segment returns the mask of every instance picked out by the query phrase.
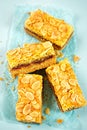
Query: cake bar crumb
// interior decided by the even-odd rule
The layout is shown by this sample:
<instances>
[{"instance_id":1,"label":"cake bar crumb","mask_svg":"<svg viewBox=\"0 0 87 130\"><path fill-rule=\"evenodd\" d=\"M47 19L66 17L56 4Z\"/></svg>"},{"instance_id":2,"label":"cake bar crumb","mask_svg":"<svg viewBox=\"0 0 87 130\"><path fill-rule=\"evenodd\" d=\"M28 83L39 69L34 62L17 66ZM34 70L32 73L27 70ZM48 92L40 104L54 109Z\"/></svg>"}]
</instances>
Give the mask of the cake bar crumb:
<instances>
[{"instance_id":1,"label":"cake bar crumb","mask_svg":"<svg viewBox=\"0 0 87 130\"><path fill-rule=\"evenodd\" d=\"M73 60L75 63L79 61L80 59L80 57L76 55L74 55L73 58Z\"/></svg>"},{"instance_id":2,"label":"cake bar crumb","mask_svg":"<svg viewBox=\"0 0 87 130\"><path fill-rule=\"evenodd\" d=\"M45 112L48 116L50 113L50 109L48 107L45 109Z\"/></svg>"},{"instance_id":3,"label":"cake bar crumb","mask_svg":"<svg viewBox=\"0 0 87 130\"><path fill-rule=\"evenodd\" d=\"M62 119L58 119L56 120L58 124L61 124L65 121Z\"/></svg>"},{"instance_id":4,"label":"cake bar crumb","mask_svg":"<svg viewBox=\"0 0 87 130\"><path fill-rule=\"evenodd\" d=\"M46 120L46 117L44 116L42 116L42 120Z\"/></svg>"},{"instance_id":5,"label":"cake bar crumb","mask_svg":"<svg viewBox=\"0 0 87 130\"><path fill-rule=\"evenodd\" d=\"M0 81L3 81L5 79L1 77L0 76Z\"/></svg>"},{"instance_id":6,"label":"cake bar crumb","mask_svg":"<svg viewBox=\"0 0 87 130\"><path fill-rule=\"evenodd\" d=\"M27 127L30 128L32 127L28 125Z\"/></svg>"}]
</instances>

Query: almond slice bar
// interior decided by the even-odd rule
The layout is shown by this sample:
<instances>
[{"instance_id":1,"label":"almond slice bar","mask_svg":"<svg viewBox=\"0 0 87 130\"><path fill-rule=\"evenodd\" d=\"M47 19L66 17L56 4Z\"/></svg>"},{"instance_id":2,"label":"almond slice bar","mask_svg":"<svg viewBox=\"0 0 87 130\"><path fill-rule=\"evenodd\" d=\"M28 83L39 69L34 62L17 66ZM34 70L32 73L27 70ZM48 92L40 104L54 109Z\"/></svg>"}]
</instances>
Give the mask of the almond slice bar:
<instances>
[{"instance_id":1,"label":"almond slice bar","mask_svg":"<svg viewBox=\"0 0 87 130\"><path fill-rule=\"evenodd\" d=\"M14 77L18 75L19 74L24 73L28 73L33 72L37 70L45 68L55 63L56 63L56 58L54 49L52 45L48 40L47 42L34 44L24 44L22 48L18 48L11 50L7 52L7 58L10 72L11 72L12 77Z\"/></svg>"},{"instance_id":2,"label":"almond slice bar","mask_svg":"<svg viewBox=\"0 0 87 130\"><path fill-rule=\"evenodd\" d=\"M67 23L63 20L55 18L54 17L50 15L45 12L43 12L43 11L39 9L30 13L30 17L25 21L25 23L24 27L26 32L42 41L48 41L52 42L55 48L59 50L63 49L68 42L71 37L73 33L73 29L74 30L72 26Z\"/></svg>"},{"instance_id":3,"label":"almond slice bar","mask_svg":"<svg viewBox=\"0 0 87 130\"><path fill-rule=\"evenodd\" d=\"M42 114L42 76L34 74L20 74L18 78L18 100L16 104L16 118L17 120L22 122L26 122L41 123L42 119L41 120Z\"/></svg>"},{"instance_id":4,"label":"almond slice bar","mask_svg":"<svg viewBox=\"0 0 87 130\"><path fill-rule=\"evenodd\" d=\"M57 100L58 105L61 110L62 111L64 112L69 110L82 107L86 105L87 103L87 102L84 97L82 93L81 89L79 85L75 74L68 60L69 59L65 59L61 61L57 64L51 66L46 69L46 73L48 77L49 81L50 82L55 95Z\"/></svg>"}]
</instances>

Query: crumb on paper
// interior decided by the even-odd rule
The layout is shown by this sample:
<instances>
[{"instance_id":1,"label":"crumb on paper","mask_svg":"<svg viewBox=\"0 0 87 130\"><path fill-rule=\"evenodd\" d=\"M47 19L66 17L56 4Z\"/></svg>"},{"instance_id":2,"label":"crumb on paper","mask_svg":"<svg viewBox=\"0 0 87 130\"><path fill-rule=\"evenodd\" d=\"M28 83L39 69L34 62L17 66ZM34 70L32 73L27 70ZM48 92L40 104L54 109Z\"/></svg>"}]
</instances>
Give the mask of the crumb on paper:
<instances>
[{"instance_id":1,"label":"crumb on paper","mask_svg":"<svg viewBox=\"0 0 87 130\"><path fill-rule=\"evenodd\" d=\"M28 12L29 16L31 13L32 12Z\"/></svg>"},{"instance_id":2,"label":"crumb on paper","mask_svg":"<svg viewBox=\"0 0 87 130\"><path fill-rule=\"evenodd\" d=\"M16 90L15 89L14 85L13 87L12 85L12 91Z\"/></svg>"},{"instance_id":3,"label":"crumb on paper","mask_svg":"<svg viewBox=\"0 0 87 130\"><path fill-rule=\"evenodd\" d=\"M5 79L1 77L0 76L0 81L3 81Z\"/></svg>"},{"instance_id":4,"label":"crumb on paper","mask_svg":"<svg viewBox=\"0 0 87 130\"><path fill-rule=\"evenodd\" d=\"M60 124L61 124L65 121L62 119L57 119L57 123Z\"/></svg>"},{"instance_id":5,"label":"crumb on paper","mask_svg":"<svg viewBox=\"0 0 87 130\"><path fill-rule=\"evenodd\" d=\"M46 120L46 117L44 116L42 116L42 120Z\"/></svg>"},{"instance_id":6,"label":"crumb on paper","mask_svg":"<svg viewBox=\"0 0 87 130\"><path fill-rule=\"evenodd\" d=\"M79 118L80 116L78 113L77 117Z\"/></svg>"},{"instance_id":7,"label":"crumb on paper","mask_svg":"<svg viewBox=\"0 0 87 130\"><path fill-rule=\"evenodd\" d=\"M73 61L76 62L78 62L80 59L80 57L76 55L73 56Z\"/></svg>"},{"instance_id":8,"label":"crumb on paper","mask_svg":"<svg viewBox=\"0 0 87 130\"><path fill-rule=\"evenodd\" d=\"M47 107L45 110L45 114L49 115L50 113L50 109Z\"/></svg>"},{"instance_id":9,"label":"crumb on paper","mask_svg":"<svg viewBox=\"0 0 87 130\"><path fill-rule=\"evenodd\" d=\"M0 64L3 64L5 62L1 61L0 60Z\"/></svg>"},{"instance_id":10,"label":"crumb on paper","mask_svg":"<svg viewBox=\"0 0 87 130\"><path fill-rule=\"evenodd\" d=\"M55 50L56 56L59 58L63 58L64 56L64 54L60 51L59 50Z\"/></svg>"},{"instance_id":11,"label":"crumb on paper","mask_svg":"<svg viewBox=\"0 0 87 130\"><path fill-rule=\"evenodd\" d=\"M29 128L32 127L28 125L27 127Z\"/></svg>"}]
</instances>

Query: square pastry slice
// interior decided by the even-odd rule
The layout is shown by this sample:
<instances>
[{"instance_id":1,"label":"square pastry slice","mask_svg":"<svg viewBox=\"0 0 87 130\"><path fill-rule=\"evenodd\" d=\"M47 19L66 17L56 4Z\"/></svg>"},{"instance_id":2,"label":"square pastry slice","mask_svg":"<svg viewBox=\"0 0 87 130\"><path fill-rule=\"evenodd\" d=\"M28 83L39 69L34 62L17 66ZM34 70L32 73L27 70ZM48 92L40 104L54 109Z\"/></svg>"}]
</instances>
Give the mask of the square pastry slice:
<instances>
[{"instance_id":1,"label":"square pastry slice","mask_svg":"<svg viewBox=\"0 0 87 130\"><path fill-rule=\"evenodd\" d=\"M33 12L31 12L29 17L25 22L24 29L25 27L26 32L42 41L48 41L52 42L55 48L61 50L59 49L63 49L68 42L71 37L73 33L73 29L74 30L72 26L67 23L63 20L55 18L54 17L50 15L45 12L44 12L39 9Z\"/></svg>"},{"instance_id":2,"label":"square pastry slice","mask_svg":"<svg viewBox=\"0 0 87 130\"><path fill-rule=\"evenodd\" d=\"M86 101L82 93L81 89L79 85L75 74L73 69L72 68L72 67L67 59L65 59L61 61L57 64L51 66L46 69L46 73L48 77L49 81L51 84L53 90L56 97L57 102L60 109L64 112L72 109L79 108L85 106L87 102Z\"/></svg>"},{"instance_id":3,"label":"square pastry slice","mask_svg":"<svg viewBox=\"0 0 87 130\"><path fill-rule=\"evenodd\" d=\"M16 104L16 118L18 121L27 122L41 123L42 119L41 120L42 114L42 76L34 74L20 74L18 78L18 100Z\"/></svg>"},{"instance_id":4,"label":"square pastry slice","mask_svg":"<svg viewBox=\"0 0 87 130\"><path fill-rule=\"evenodd\" d=\"M18 75L18 74L25 73L33 72L37 70L45 68L55 63L56 63L56 58L54 49L52 45L48 40L47 42L34 44L23 44L25 45L21 48L18 48L11 50L7 52L7 57L9 68L10 71L12 76L14 77Z\"/></svg>"}]
</instances>

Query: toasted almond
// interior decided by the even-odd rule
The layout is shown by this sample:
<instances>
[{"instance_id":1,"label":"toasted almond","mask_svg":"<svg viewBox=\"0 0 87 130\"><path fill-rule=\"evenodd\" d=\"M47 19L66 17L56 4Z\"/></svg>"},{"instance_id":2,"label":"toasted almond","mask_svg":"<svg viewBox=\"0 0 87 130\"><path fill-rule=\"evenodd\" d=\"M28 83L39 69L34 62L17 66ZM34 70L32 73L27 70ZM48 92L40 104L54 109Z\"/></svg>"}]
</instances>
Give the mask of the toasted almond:
<instances>
[{"instance_id":1,"label":"toasted almond","mask_svg":"<svg viewBox=\"0 0 87 130\"><path fill-rule=\"evenodd\" d=\"M33 101L31 100L34 100L34 96L32 92L26 92L26 96L29 100Z\"/></svg>"},{"instance_id":2,"label":"toasted almond","mask_svg":"<svg viewBox=\"0 0 87 130\"><path fill-rule=\"evenodd\" d=\"M52 47L52 44L48 41L43 43L44 48L48 48Z\"/></svg>"},{"instance_id":3,"label":"toasted almond","mask_svg":"<svg viewBox=\"0 0 87 130\"><path fill-rule=\"evenodd\" d=\"M76 86L77 82L75 79L69 79L70 86L71 85Z\"/></svg>"},{"instance_id":4,"label":"toasted almond","mask_svg":"<svg viewBox=\"0 0 87 130\"><path fill-rule=\"evenodd\" d=\"M33 90L36 90L40 88L40 81L37 81L33 83L31 87Z\"/></svg>"},{"instance_id":5,"label":"toasted almond","mask_svg":"<svg viewBox=\"0 0 87 130\"><path fill-rule=\"evenodd\" d=\"M66 32L67 31L66 24L62 23L59 25L59 31L62 32Z\"/></svg>"},{"instance_id":6,"label":"toasted almond","mask_svg":"<svg viewBox=\"0 0 87 130\"><path fill-rule=\"evenodd\" d=\"M21 80L22 83L29 83L31 78L34 76L29 75L25 75Z\"/></svg>"},{"instance_id":7,"label":"toasted almond","mask_svg":"<svg viewBox=\"0 0 87 130\"><path fill-rule=\"evenodd\" d=\"M64 71L65 71L66 67L66 65L65 64L61 64L61 70Z\"/></svg>"},{"instance_id":8,"label":"toasted almond","mask_svg":"<svg viewBox=\"0 0 87 130\"><path fill-rule=\"evenodd\" d=\"M36 100L33 100L31 103L35 105L37 103Z\"/></svg>"},{"instance_id":9,"label":"toasted almond","mask_svg":"<svg viewBox=\"0 0 87 130\"><path fill-rule=\"evenodd\" d=\"M20 103L19 105L19 102L16 106L16 111L18 112L22 112L23 110L24 104L22 104Z\"/></svg>"},{"instance_id":10,"label":"toasted almond","mask_svg":"<svg viewBox=\"0 0 87 130\"><path fill-rule=\"evenodd\" d=\"M23 114L25 115L28 115L30 113L31 109L31 105L29 104L25 105L25 106L23 110Z\"/></svg>"},{"instance_id":11,"label":"toasted almond","mask_svg":"<svg viewBox=\"0 0 87 130\"><path fill-rule=\"evenodd\" d=\"M35 117L37 117L39 113L36 111L32 111L34 112L30 113L30 116Z\"/></svg>"},{"instance_id":12,"label":"toasted almond","mask_svg":"<svg viewBox=\"0 0 87 130\"><path fill-rule=\"evenodd\" d=\"M70 86L66 80L62 80L61 82L61 86L67 88L65 89L70 89Z\"/></svg>"},{"instance_id":13,"label":"toasted almond","mask_svg":"<svg viewBox=\"0 0 87 130\"><path fill-rule=\"evenodd\" d=\"M39 88L36 92L37 97L38 96L41 96L41 90Z\"/></svg>"},{"instance_id":14,"label":"toasted almond","mask_svg":"<svg viewBox=\"0 0 87 130\"><path fill-rule=\"evenodd\" d=\"M12 55L14 55L17 51L17 49L13 49L15 50L11 50L9 54Z\"/></svg>"},{"instance_id":15,"label":"toasted almond","mask_svg":"<svg viewBox=\"0 0 87 130\"><path fill-rule=\"evenodd\" d=\"M28 115L24 118L28 121L32 121L33 118L29 115Z\"/></svg>"},{"instance_id":16,"label":"toasted almond","mask_svg":"<svg viewBox=\"0 0 87 130\"><path fill-rule=\"evenodd\" d=\"M40 109L40 107L39 103L35 103L37 104L32 104L32 106L36 109Z\"/></svg>"}]
</instances>

